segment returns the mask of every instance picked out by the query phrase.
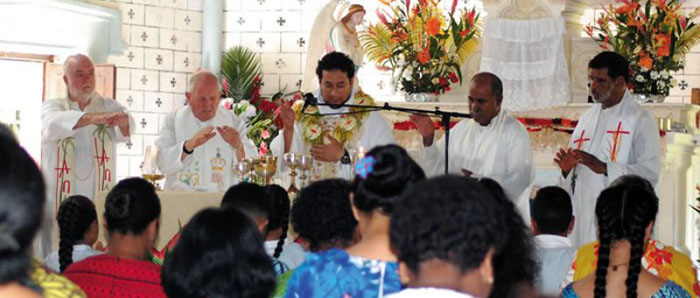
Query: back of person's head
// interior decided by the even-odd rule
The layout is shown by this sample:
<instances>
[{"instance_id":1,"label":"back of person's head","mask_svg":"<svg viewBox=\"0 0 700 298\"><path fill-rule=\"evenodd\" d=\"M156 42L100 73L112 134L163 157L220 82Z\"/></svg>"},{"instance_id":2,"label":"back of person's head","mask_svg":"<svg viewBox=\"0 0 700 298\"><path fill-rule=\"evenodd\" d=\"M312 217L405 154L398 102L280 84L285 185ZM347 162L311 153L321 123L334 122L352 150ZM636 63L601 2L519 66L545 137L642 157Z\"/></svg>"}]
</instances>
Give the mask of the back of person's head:
<instances>
[{"instance_id":1,"label":"back of person's head","mask_svg":"<svg viewBox=\"0 0 700 298\"><path fill-rule=\"evenodd\" d=\"M105 202L105 208L104 217L108 233L114 233L140 235L145 231L149 224L160 217L161 211L161 207L160 200L155 191L154 186L144 179L135 177L125 179L116 184L107 195Z\"/></svg>"},{"instance_id":2,"label":"back of person's head","mask_svg":"<svg viewBox=\"0 0 700 298\"><path fill-rule=\"evenodd\" d=\"M589 62L588 67L590 69L600 69L607 68L608 76L613 80L621 76L624 78L625 82L629 82L629 65L628 61L624 57L617 53L609 51L605 51L598 54Z\"/></svg>"},{"instance_id":3,"label":"back of person's head","mask_svg":"<svg viewBox=\"0 0 700 298\"><path fill-rule=\"evenodd\" d=\"M251 218L235 208L220 209L210 208L198 212L183 229L177 244L165 259L161 274L163 288L168 297L208 298L213 297L269 297L274 289L276 278L272 263L263 246L263 239Z\"/></svg>"},{"instance_id":4,"label":"back of person's head","mask_svg":"<svg viewBox=\"0 0 700 298\"><path fill-rule=\"evenodd\" d=\"M354 206L360 211L371 213L376 210L387 214L391 213L392 207L395 202L407 187L414 183L426 179L425 174L421 167L409 156L405 149L397 145L387 145L376 147L369 151L362 160L356 164L356 174L352 190Z\"/></svg>"},{"instance_id":5,"label":"back of person's head","mask_svg":"<svg viewBox=\"0 0 700 298\"><path fill-rule=\"evenodd\" d=\"M316 70L317 78L318 76L319 81L321 80L323 75L323 71L328 71L339 70L347 75L348 79L352 82L355 75L355 67L354 63L350 57L344 53L335 51L327 54L323 56L321 60L319 60Z\"/></svg>"},{"instance_id":6,"label":"back of person's head","mask_svg":"<svg viewBox=\"0 0 700 298\"><path fill-rule=\"evenodd\" d=\"M316 251L333 246L345 247L351 245L354 238L357 222L352 213L349 197L351 184L343 179L327 179L314 182L300 191L295 200L292 209L292 224L294 229L303 240L308 241L310 251Z\"/></svg>"},{"instance_id":7,"label":"back of person's head","mask_svg":"<svg viewBox=\"0 0 700 298\"><path fill-rule=\"evenodd\" d=\"M243 212L257 221L268 221L273 208L271 202L268 198L264 188L261 186L256 184L245 182L243 182L230 187L225 193L221 203L221 208L235 208Z\"/></svg>"},{"instance_id":8,"label":"back of person's head","mask_svg":"<svg viewBox=\"0 0 700 298\"><path fill-rule=\"evenodd\" d=\"M97 218L95 207L91 200L84 196L80 195L73 195L64 200L61 203L56 217L60 233L59 249L58 253L59 257L60 271L63 272L73 261L72 257L73 251L73 245L85 238L87 233Z\"/></svg>"},{"instance_id":9,"label":"back of person's head","mask_svg":"<svg viewBox=\"0 0 700 298\"><path fill-rule=\"evenodd\" d=\"M44 212L45 196L45 187L42 175L34 161L19 145L8 128L0 123L0 166L0 207L0 284L17 281L25 277L30 264L30 255L28 250L41 223Z\"/></svg>"},{"instance_id":10,"label":"back of person's head","mask_svg":"<svg viewBox=\"0 0 700 298\"><path fill-rule=\"evenodd\" d=\"M629 175L624 175L619 177L613 181L610 185L610 187L622 185L633 186L639 187L644 189L652 193L656 193L655 192L653 185L646 179L640 176L632 174L627 174Z\"/></svg>"},{"instance_id":11,"label":"back of person's head","mask_svg":"<svg viewBox=\"0 0 700 298\"><path fill-rule=\"evenodd\" d=\"M494 256L494 264L495 276L494 285L490 297L517 297L521 287L528 287L533 286L539 271L539 266L535 254L534 243L529 229L514 203L508 198L500 184L494 180L487 178L482 178L478 182L489 191L505 216L506 225L504 226L506 238L504 249Z\"/></svg>"},{"instance_id":12,"label":"back of person's head","mask_svg":"<svg viewBox=\"0 0 700 298\"><path fill-rule=\"evenodd\" d=\"M535 197L532 206L531 217L536 226L536 232L541 234L566 235L570 227L573 213L571 200L569 194L562 188L555 186L550 186L539 189Z\"/></svg>"},{"instance_id":13,"label":"back of person's head","mask_svg":"<svg viewBox=\"0 0 700 298\"><path fill-rule=\"evenodd\" d=\"M283 246L286 240L289 223L290 209L290 200L287 191L279 185L275 184L265 186L265 191L272 205L272 207L267 228L268 231L273 231L281 228L281 235L274 252L273 257L278 258L283 250Z\"/></svg>"},{"instance_id":14,"label":"back of person's head","mask_svg":"<svg viewBox=\"0 0 700 298\"><path fill-rule=\"evenodd\" d=\"M390 223L390 240L400 262L406 265L410 271L417 275L420 271L422 263L433 260L441 260L452 264L458 268L463 274L480 267L490 251L497 253L505 243L506 234L501 231L506 224L504 215L490 193L473 179L455 176L441 176L416 183L408 190L396 204ZM471 293L478 296L486 293ZM485 281L493 276L487 276Z\"/></svg>"},{"instance_id":15,"label":"back of person's head","mask_svg":"<svg viewBox=\"0 0 700 298\"><path fill-rule=\"evenodd\" d=\"M597 200L595 210L598 226L599 245L594 294L596 298L606 297L606 281L610 257L611 246L616 242L622 240L628 240L631 246L628 272L626 281L627 297L637 297L637 286L645 244L658 211L658 199L654 193L636 185L618 185L603 190Z\"/></svg>"}]
</instances>

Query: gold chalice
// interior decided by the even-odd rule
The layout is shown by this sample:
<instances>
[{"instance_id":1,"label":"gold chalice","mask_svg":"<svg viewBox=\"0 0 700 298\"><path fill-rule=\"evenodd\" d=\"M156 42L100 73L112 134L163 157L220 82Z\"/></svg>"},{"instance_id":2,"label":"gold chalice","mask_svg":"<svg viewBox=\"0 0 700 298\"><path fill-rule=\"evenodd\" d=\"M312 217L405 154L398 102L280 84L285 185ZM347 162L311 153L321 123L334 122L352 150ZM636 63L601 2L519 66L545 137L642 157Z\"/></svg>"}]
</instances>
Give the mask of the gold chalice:
<instances>
[{"instance_id":1,"label":"gold chalice","mask_svg":"<svg viewBox=\"0 0 700 298\"><path fill-rule=\"evenodd\" d=\"M286 166L290 168L290 185L287 191L289 193L296 193L300 190L296 187L295 182L295 178L297 174L295 170L296 168L299 164L299 158L300 156L294 153L285 153L283 156L283 160Z\"/></svg>"},{"instance_id":2,"label":"gold chalice","mask_svg":"<svg viewBox=\"0 0 700 298\"><path fill-rule=\"evenodd\" d=\"M234 164L234 170L235 174L239 176L240 178L239 182L244 182L246 177L246 174L250 174L252 170L252 161L249 159L244 159L239 161Z\"/></svg>"},{"instance_id":3,"label":"gold chalice","mask_svg":"<svg viewBox=\"0 0 700 298\"><path fill-rule=\"evenodd\" d=\"M254 168L255 174L264 179L264 185L266 185L270 184L270 178L276 173L277 167L276 160L275 158L275 162L261 162L253 166Z\"/></svg>"}]
</instances>

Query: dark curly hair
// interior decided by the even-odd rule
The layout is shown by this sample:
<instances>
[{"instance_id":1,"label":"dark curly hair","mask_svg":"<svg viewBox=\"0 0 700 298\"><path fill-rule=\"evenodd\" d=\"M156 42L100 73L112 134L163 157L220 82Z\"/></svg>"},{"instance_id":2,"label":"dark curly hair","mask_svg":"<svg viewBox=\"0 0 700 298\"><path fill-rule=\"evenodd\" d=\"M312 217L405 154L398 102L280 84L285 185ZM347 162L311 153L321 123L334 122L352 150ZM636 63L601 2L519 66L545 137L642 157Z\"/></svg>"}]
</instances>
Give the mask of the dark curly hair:
<instances>
[{"instance_id":1,"label":"dark curly hair","mask_svg":"<svg viewBox=\"0 0 700 298\"><path fill-rule=\"evenodd\" d=\"M533 200L531 217L537 225L537 229L544 234L550 234L559 235L567 232L570 225L573 212L572 204L569 194L562 188L555 186L549 186L540 189Z\"/></svg>"},{"instance_id":2,"label":"dark curly hair","mask_svg":"<svg viewBox=\"0 0 700 298\"><path fill-rule=\"evenodd\" d=\"M31 257L28 251L41 224L44 212L45 200L45 187L42 175L35 162L17 142L11 132L4 124L0 124L0 166L0 216L0 284L17 281L25 277L30 264Z\"/></svg>"},{"instance_id":3,"label":"dark curly hair","mask_svg":"<svg viewBox=\"0 0 700 298\"><path fill-rule=\"evenodd\" d=\"M589 69L601 69L606 68L609 76L613 81L618 77L622 76L626 83L630 78L630 70L628 61L624 57L617 53L609 51L605 51L598 54L591 60L589 61L588 66Z\"/></svg>"},{"instance_id":4,"label":"dark curly hair","mask_svg":"<svg viewBox=\"0 0 700 298\"><path fill-rule=\"evenodd\" d=\"M631 243L629 266L626 282L626 293L628 298L637 296L637 288L638 280L641 269L641 261L644 251L645 229L655 220L658 210L658 199L654 193L635 185L623 183L603 190L597 200L595 210L598 226L599 242L598 261L596 270L594 294L596 298L606 297L606 286L607 270L609 265L611 245L617 241L627 240Z\"/></svg>"},{"instance_id":5,"label":"dark curly hair","mask_svg":"<svg viewBox=\"0 0 700 298\"><path fill-rule=\"evenodd\" d=\"M278 258L283 250L283 246L286 240L289 223L290 209L290 200L287 191L279 185L274 184L272 185L268 185L264 188L267 195L272 204L272 207L267 228L268 231L271 231L281 229L281 235L274 251L273 257Z\"/></svg>"},{"instance_id":6,"label":"dark curly hair","mask_svg":"<svg viewBox=\"0 0 700 298\"><path fill-rule=\"evenodd\" d=\"M84 239L90 227L97 219L95 207L91 200L84 196L80 195L73 195L61 202L56 218L57 220L60 233L59 250L58 250L60 269L62 273L69 265L73 263L73 245Z\"/></svg>"},{"instance_id":7,"label":"dark curly hair","mask_svg":"<svg viewBox=\"0 0 700 298\"><path fill-rule=\"evenodd\" d=\"M421 167L409 156L405 149L394 144L375 147L367 153L365 158L370 158L374 159L373 170L364 177L356 174L353 185L354 205L358 210L369 213L375 210L380 210L386 214L390 214L392 210L392 206L406 188L414 183L426 179L425 174Z\"/></svg>"},{"instance_id":8,"label":"dark curly hair","mask_svg":"<svg viewBox=\"0 0 700 298\"><path fill-rule=\"evenodd\" d=\"M263 240L254 222L240 211L234 208L219 209L209 208L198 212L183 229L177 244L165 259L161 274L161 282L166 295L171 298L188 297L200 298L211 297L269 297L275 287L276 276L272 263L263 246Z\"/></svg>"},{"instance_id":9,"label":"dark curly hair","mask_svg":"<svg viewBox=\"0 0 700 298\"><path fill-rule=\"evenodd\" d=\"M235 208L241 211L247 215L255 219L269 219L273 207L263 187L256 184L246 182L242 182L229 188L226 192L221 202L221 208ZM265 237L267 233L267 227L263 234Z\"/></svg>"},{"instance_id":10,"label":"dark curly hair","mask_svg":"<svg viewBox=\"0 0 700 298\"><path fill-rule=\"evenodd\" d=\"M309 242L310 250L317 251L328 245L339 244L344 247L352 243L357 225L357 222L352 213L349 197L350 193L350 183L343 179L327 179L314 182L300 191L295 200L292 209L292 225L301 238Z\"/></svg>"},{"instance_id":11,"label":"dark curly hair","mask_svg":"<svg viewBox=\"0 0 700 298\"><path fill-rule=\"evenodd\" d=\"M496 181L488 178L482 178L478 182L485 187L491 194L500 207L501 211L505 217L505 222L503 234L506 235L505 248L500 252L494 255L494 285L490 297L517 297L521 287L533 287L539 272L539 264L536 257L534 244L529 227L525 222L514 203L508 198L503 189Z\"/></svg>"},{"instance_id":12,"label":"dark curly hair","mask_svg":"<svg viewBox=\"0 0 700 298\"><path fill-rule=\"evenodd\" d=\"M121 234L127 234L132 233L136 235L142 234L150 223L160 217L161 211L161 207L160 200L156 193L153 185L142 178L135 177L125 179L116 184L107 195L105 202L105 207L104 216L108 233L117 232Z\"/></svg>"},{"instance_id":13,"label":"dark curly hair","mask_svg":"<svg viewBox=\"0 0 700 298\"><path fill-rule=\"evenodd\" d=\"M418 273L420 264L431 259L440 259L453 264L465 272L477 268L483 261L488 251L493 248L496 253L500 251L506 237L501 231L506 224L505 219L497 204L487 190L472 179L450 175L446 175L419 182L411 186L396 204L390 223L390 240L399 260L407 265L411 271Z\"/></svg>"},{"instance_id":14,"label":"dark curly hair","mask_svg":"<svg viewBox=\"0 0 700 298\"><path fill-rule=\"evenodd\" d=\"M352 82L355 75L355 67L354 63L349 56L344 53L335 51L327 54L323 56L321 60L319 60L317 67L315 71L318 77L319 81L322 79L323 71L339 70L347 75L348 79Z\"/></svg>"}]
</instances>

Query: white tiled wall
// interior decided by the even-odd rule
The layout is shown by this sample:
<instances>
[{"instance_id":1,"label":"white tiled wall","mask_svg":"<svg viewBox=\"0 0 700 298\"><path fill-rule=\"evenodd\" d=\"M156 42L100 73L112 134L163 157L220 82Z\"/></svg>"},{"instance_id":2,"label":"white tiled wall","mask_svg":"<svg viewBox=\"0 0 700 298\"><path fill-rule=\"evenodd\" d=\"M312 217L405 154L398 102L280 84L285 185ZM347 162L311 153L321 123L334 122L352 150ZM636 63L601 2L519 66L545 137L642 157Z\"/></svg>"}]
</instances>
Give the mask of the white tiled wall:
<instances>
[{"instance_id":1,"label":"white tiled wall","mask_svg":"<svg viewBox=\"0 0 700 298\"><path fill-rule=\"evenodd\" d=\"M145 146L152 145L162 125L165 115L184 105L187 76L197 70L201 65L202 0L90 0L92 3L118 9L122 12L122 38L129 45L122 55L109 57L107 62L115 64L117 68L116 83L116 100L129 109L136 122L135 132L130 142L118 145L117 150L118 157L117 173L118 179L141 175L140 165L143 160Z\"/></svg>"}]
</instances>

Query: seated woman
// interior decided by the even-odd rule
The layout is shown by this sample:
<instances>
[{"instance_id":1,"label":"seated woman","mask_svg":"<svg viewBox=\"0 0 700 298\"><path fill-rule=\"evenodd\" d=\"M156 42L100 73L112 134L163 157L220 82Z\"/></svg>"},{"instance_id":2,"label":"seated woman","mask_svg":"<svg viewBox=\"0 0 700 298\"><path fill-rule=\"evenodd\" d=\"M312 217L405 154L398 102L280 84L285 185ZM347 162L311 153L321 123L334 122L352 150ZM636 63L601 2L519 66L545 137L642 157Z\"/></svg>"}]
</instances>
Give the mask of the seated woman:
<instances>
[{"instance_id":1,"label":"seated woman","mask_svg":"<svg viewBox=\"0 0 700 298\"><path fill-rule=\"evenodd\" d=\"M298 244L291 241L287 241L287 236L289 224L290 212L290 201L286 190L278 185L274 184L263 187L271 203L272 207L267 228L267 232L265 244L265 248L268 254L274 258L287 265L291 269L295 268L303 262L305 257L303 248Z\"/></svg>"},{"instance_id":2,"label":"seated woman","mask_svg":"<svg viewBox=\"0 0 700 298\"><path fill-rule=\"evenodd\" d=\"M597 267L595 273L566 286L561 295L566 298L587 297L691 297L688 293L676 283L662 279L642 268L642 257L650 238L653 225L658 209L658 198L652 193L641 187L629 185L617 185L604 190L598 198L595 209L600 245L598 251Z\"/></svg>"},{"instance_id":3,"label":"seated woman","mask_svg":"<svg viewBox=\"0 0 700 298\"><path fill-rule=\"evenodd\" d=\"M272 203L269 199L262 186L255 184L246 182L242 182L229 188L222 199L220 208L235 208L252 218L264 239L268 233L269 219L273 208ZM289 270L289 267L284 263L270 255L276 273L279 275Z\"/></svg>"},{"instance_id":4,"label":"seated woman","mask_svg":"<svg viewBox=\"0 0 700 298\"><path fill-rule=\"evenodd\" d=\"M495 278L493 259L495 254L504 249L516 249L511 247L503 247L506 243L506 234L501 231L507 223L501 207L487 191L474 180L456 176L442 176L414 184L397 203L391 219L391 242L398 255L400 275L408 288L387 297L488 297Z\"/></svg>"},{"instance_id":5,"label":"seated woman","mask_svg":"<svg viewBox=\"0 0 700 298\"><path fill-rule=\"evenodd\" d=\"M56 272L62 272L71 264L82 260L88 257L104 253L103 252L92 248L98 238L99 229L97 219L95 207L91 200L86 197L79 195L73 195L62 201L56 217L58 223L60 239L59 246L59 250L53 252L45 258L44 265Z\"/></svg>"},{"instance_id":6,"label":"seated woman","mask_svg":"<svg viewBox=\"0 0 700 298\"><path fill-rule=\"evenodd\" d=\"M240 297L269 297L275 286L275 274L272 263L263 246L263 239L251 218L235 208L221 209L210 208L198 212L183 229L178 242L165 260L162 271L162 283L167 296L173 298Z\"/></svg>"},{"instance_id":7,"label":"seated woman","mask_svg":"<svg viewBox=\"0 0 700 298\"><path fill-rule=\"evenodd\" d=\"M362 239L357 243L344 250L333 248L323 252L308 254L304 263L298 267L289 282L286 297L380 297L387 294L399 291L401 287L396 256L391 250L389 242L389 224L394 204L398 201L407 185L425 179L424 171L411 159L403 148L395 145L387 145L373 148L355 167L356 172L351 199L354 215L357 220Z\"/></svg>"},{"instance_id":8,"label":"seated woman","mask_svg":"<svg viewBox=\"0 0 700 298\"><path fill-rule=\"evenodd\" d=\"M643 256L641 260L642 268L648 272L659 277L664 280L672 280L694 296L700 296L700 286L697 279L696 268L690 258L685 254L676 250L671 246L665 245L657 240L651 239L647 242ZM566 278L562 285L562 288L568 284L582 279L594 273L598 263L598 252L600 245L599 241L595 241L579 247L569 268ZM655 196L655 192L653 186L645 179L639 176L633 175L628 175L617 178L610 186L626 185L627 186L636 186L644 189Z\"/></svg>"},{"instance_id":9,"label":"seated woman","mask_svg":"<svg viewBox=\"0 0 700 298\"><path fill-rule=\"evenodd\" d=\"M20 147L7 127L0 123L0 190L0 297L85 297L84 293L76 286L64 278L46 271L39 266L37 262L33 262L30 254L32 242L41 224L45 205L45 187L42 175L36 164L26 152ZM51 281L53 288L47 288L45 281Z\"/></svg>"},{"instance_id":10,"label":"seated woman","mask_svg":"<svg viewBox=\"0 0 700 298\"><path fill-rule=\"evenodd\" d=\"M152 184L141 178L129 178L119 182L108 194L106 198L104 215L107 232L108 249L106 254L90 257L79 262L74 263L65 270L64 275L77 284L91 297L144 297L165 297L160 281L161 267L149 261L149 253L157 238L159 218L161 213L161 204Z\"/></svg>"}]
</instances>

